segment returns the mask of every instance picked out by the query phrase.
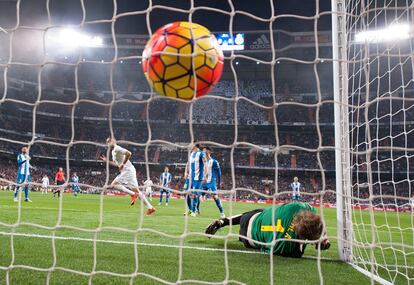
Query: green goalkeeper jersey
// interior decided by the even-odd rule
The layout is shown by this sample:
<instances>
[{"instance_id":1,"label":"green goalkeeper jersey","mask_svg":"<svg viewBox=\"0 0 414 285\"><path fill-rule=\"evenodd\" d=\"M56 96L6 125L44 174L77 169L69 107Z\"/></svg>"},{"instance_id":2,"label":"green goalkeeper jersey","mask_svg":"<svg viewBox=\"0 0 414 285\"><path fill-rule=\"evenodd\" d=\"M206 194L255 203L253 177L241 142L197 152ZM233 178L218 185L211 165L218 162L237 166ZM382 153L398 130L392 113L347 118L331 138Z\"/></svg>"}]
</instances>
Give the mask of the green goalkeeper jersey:
<instances>
[{"instance_id":1,"label":"green goalkeeper jersey","mask_svg":"<svg viewBox=\"0 0 414 285\"><path fill-rule=\"evenodd\" d=\"M272 224L272 208L267 208L256 217L252 223L251 233L252 239L261 242L269 244L265 245L255 244L258 248L270 254L271 248L270 244L273 240L274 234L276 235L275 240L283 238L288 239L298 239L297 233L294 230L293 219L300 211L309 211L316 212L315 208L306 203L295 202L293 203L285 204L275 209L274 218L274 224ZM277 255L293 257L301 257L307 245L296 242L292 242L287 240L283 240L276 243L273 249L273 253Z\"/></svg>"}]
</instances>

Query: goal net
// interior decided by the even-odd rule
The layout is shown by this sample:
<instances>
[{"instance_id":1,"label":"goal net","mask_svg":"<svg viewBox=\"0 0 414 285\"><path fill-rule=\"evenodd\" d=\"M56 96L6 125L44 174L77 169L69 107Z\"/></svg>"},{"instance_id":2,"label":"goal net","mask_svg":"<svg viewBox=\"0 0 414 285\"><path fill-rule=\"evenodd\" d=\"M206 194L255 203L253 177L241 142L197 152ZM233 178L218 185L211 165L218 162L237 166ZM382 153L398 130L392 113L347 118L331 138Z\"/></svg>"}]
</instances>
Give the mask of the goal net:
<instances>
[{"instance_id":1,"label":"goal net","mask_svg":"<svg viewBox=\"0 0 414 285\"><path fill-rule=\"evenodd\" d=\"M370 282L410 284L414 277L414 201L412 189L413 151L413 3L409 1L333 1L332 7L325 1L262 1L257 5L251 1L99 1L0 0L0 191L0 284L134 284L271 284L304 282L302 273L291 274L300 267L306 273L309 284L362 283ZM182 215L187 211L184 172L192 144L194 140L212 148L223 172L224 186L218 190L227 217L267 206L275 209L281 204L292 201L291 184L297 176L302 184L301 200L314 206L324 223L324 236L317 240L292 240L307 246L303 260L287 259L245 248L239 241L239 227L234 225L220 231L210 239L205 233L206 226L221 215L210 195L202 202L200 216ZM216 35L224 50L225 62L221 80L210 93L200 98L187 101L159 96L149 86L141 69L142 51L151 34L159 27L174 21L188 21L204 25ZM111 154L105 142L107 137L115 137L120 145L131 151L141 191L145 192L144 180L153 179L153 205L158 209L153 216L146 217L144 203L129 208L129 198L109 186L118 172L98 157ZM24 145L28 145L32 164L31 178L16 183L17 156ZM159 178L167 165L173 177L169 190L171 195L168 207L159 200ZM58 167L63 167L66 183L60 189L54 182ZM325 239L325 233L332 244L329 251L321 251L316 245ZM75 197L72 177L77 172L81 194ZM50 190L63 189L65 193L54 198ZM43 176L49 177L50 187L42 187ZM273 239L272 248L281 240Z\"/></svg>"},{"instance_id":2,"label":"goal net","mask_svg":"<svg viewBox=\"0 0 414 285\"><path fill-rule=\"evenodd\" d=\"M337 149L337 171L342 171L337 180L338 194L338 238L344 241L340 246L340 255L357 269L382 284L412 284L414 265L413 221L413 180L412 176L413 168L413 87L413 1L334 1L333 10L337 15L333 21L338 41L333 48L338 60L335 92L339 95L335 97L343 106L337 106L337 129L341 134L341 139L338 134L336 144L341 150Z\"/></svg>"}]
</instances>

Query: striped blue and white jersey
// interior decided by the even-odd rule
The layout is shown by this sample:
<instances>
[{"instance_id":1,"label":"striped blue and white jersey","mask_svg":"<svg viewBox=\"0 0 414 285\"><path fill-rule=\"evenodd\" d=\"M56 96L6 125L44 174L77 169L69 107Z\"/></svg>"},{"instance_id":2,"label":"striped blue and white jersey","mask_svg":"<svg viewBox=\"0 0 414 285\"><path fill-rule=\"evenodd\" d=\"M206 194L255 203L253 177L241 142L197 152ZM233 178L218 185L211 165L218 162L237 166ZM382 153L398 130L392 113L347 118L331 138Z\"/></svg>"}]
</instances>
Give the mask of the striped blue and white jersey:
<instances>
[{"instance_id":1,"label":"striped blue and white jersey","mask_svg":"<svg viewBox=\"0 0 414 285\"><path fill-rule=\"evenodd\" d=\"M72 184L75 185L77 185L79 182L79 177L77 176L72 176L71 181L72 179Z\"/></svg>"},{"instance_id":2,"label":"striped blue and white jersey","mask_svg":"<svg viewBox=\"0 0 414 285\"><path fill-rule=\"evenodd\" d=\"M160 176L160 180L161 186L169 186L170 183L172 179L172 175L168 172L163 172Z\"/></svg>"},{"instance_id":3,"label":"striped blue and white jersey","mask_svg":"<svg viewBox=\"0 0 414 285\"><path fill-rule=\"evenodd\" d=\"M294 182L292 183L291 184L291 188L293 192L298 193L300 192L301 187L301 183L299 182Z\"/></svg>"},{"instance_id":4,"label":"striped blue and white jersey","mask_svg":"<svg viewBox=\"0 0 414 285\"><path fill-rule=\"evenodd\" d=\"M206 156L204 151L198 150L199 151L195 151L191 152L189 160L190 170L190 178L195 181L200 181L203 179L204 171L204 164L203 160Z\"/></svg>"},{"instance_id":5,"label":"striped blue and white jersey","mask_svg":"<svg viewBox=\"0 0 414 285\"><path fill-rule=\"evenodd\" d=\"M207 170L206 177L207 183L214 183L218 182L219 185L221 182L221 175L222 177L221 169L219 163L216 159L212 158L209 159L208 158L206 162L207 168L206 166Z\"/></svg>"},{"instance_id":6,"label":"striped blue and white jersey","mask_svg":"<svg viewBox=\"0 0 414 285\"><path fill-rule=\"evenodd\" d=\"M27 155L26 155L22 153L20 155L19 153L17 157L18 169L18 175L30 175L30 170L31 166L30 164L30 160L27 159Z\"/></svg>"}]
</instances>

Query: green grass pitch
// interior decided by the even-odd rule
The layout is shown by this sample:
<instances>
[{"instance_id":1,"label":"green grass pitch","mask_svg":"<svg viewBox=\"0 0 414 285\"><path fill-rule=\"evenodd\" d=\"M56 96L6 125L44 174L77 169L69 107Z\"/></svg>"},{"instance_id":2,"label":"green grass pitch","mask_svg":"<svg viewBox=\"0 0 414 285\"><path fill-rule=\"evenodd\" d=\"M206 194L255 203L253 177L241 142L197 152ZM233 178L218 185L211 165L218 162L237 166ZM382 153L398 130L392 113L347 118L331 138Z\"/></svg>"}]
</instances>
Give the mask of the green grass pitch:
<instances>
[{"instance_id":1,"label":"green grass pitch","mask_svg":"<svg viewBox=\"0 0 414 285\"><path fill-rule=\"evenodd\" d=\"M181 272L180 280L201 280L211 282L221 282L227 278L249 284L269 284L272 273L275 284L320 284L320 278L315 258L317 251L309 245L305 254L308 258L294 259L273 257L273 269L271 273L270 256L246 250L236 237L231 237L226 241L222 236L227 234L228 230L219 231L216 238L210 240L200 234L211 221L220 215L212 199L201 203L201 215L197 217L188 217L187 224L183 214L185 206L184 200L171 200L168 207L158 206L155 215L148 217L142 216L141 205L129 207L129 197L118 197L94 195L80 195L77 199L70 194L63 194L62 204L63 210L60 218L58 214L59 200L50 194L31 193L32 203L22 203L20 220L22 224L15 228L16 235L12 241L9 234L13 229L3 224L16 224L18 217L18 205L12 201L12 193L0 191L0 284L5 284L8 278L11 284L45 284L49 277L50 284L88 284L89 278L75 272L97 272L92 278L92 284L130 284L131 279L128 275L135 272L140 273L133 279L132 284L160 284L156 278L175 283L178 279L180 268L180 236L187 234L183 242ZM336 240L332 239L332 249L322 253L321 269L324 284L370 284L370 280L345 263L338 261ZM405 265L414 265L414 254L412 249L394 248L373 252L380 262L385 260L390 265L402 266L393 272L383 271L384 277L392 276L397 284L408 284L405 274L410 278L414 278L414 272ZM384 242L404 243L413 246L413 231L379 228L377 240ZM412 229L412 219L408 214L376 213L375 219L378 227L387 223L403 229ZM224 203L226 214L230 214L230 205L233 215L264 205L241 203ZM330 236L336 236L336 209L324 209L324 215ZM360 225L358 229L362 239L370 239L369 212L356 213L355 219L364 219L365 229ZM35 271L21 266L10 270L8 277L5 270L12 262L11 241L14 249L14 265L21 265L39 268L44 271ZM56 269L48 275L48 269L52 267L54 260L51 235L55 235ZM59 218L61 227L55 231L47 228L55 226ZM124 277L106 275L103 271L124 275ZM98 240L96 244L96 260L94 261L94 239ZM235 225L230 232L237 234L239 229ZM39 224L44 228L32 227L29 223ZM135 255L134 239L137 243L137 250ZM84 228L83 232L70 227ZM97 233L92 231L99 227L101 230ZM143 229L136 234L132 232L137 229ZM73 272L62 271L62 267ZM367 249L360 254L370 253ZM227 268L225 248L227 248ZM158 200L154 198L153 203L157 204ZM122 232L113 228L122 228Z\"/></svg>"}]
</instances>

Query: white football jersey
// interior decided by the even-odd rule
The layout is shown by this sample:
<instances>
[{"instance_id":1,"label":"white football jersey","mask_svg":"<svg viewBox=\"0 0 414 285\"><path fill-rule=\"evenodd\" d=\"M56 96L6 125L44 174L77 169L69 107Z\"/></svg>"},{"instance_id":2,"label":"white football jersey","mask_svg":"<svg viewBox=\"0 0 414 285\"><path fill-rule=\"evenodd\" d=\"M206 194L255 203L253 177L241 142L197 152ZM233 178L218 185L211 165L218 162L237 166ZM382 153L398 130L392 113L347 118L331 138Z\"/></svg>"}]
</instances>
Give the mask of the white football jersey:
<instances>
[{"instance_id":1,"label":"white football jersey","mask_svg":"<svg viewBox=\"0 0 414 285\"><path fill-rule=\"evenodd\" d=\"M48 187L49 185L49 181L48 177L43 177L42 179L42 183L43 187Z\"/></svg>"},{"instance_id":2,"label":"white football jersey","mask_svg":"<svg viewBox=\"0 0 414 285\"><path fill-rule=\"evenodd\" d=\"M112 159L115 163L118 167L119 166L123 163L125 158L125 154L127 153L127 150L117 145L115 145L113 150L112 151ZM124 170L130 170L135 169L131 162L129 160L125 163L124 168Z\"/></svg>"},{"instance_id":3,"label":"white football jersey","mask_svg":"<svg viewBox=\"0 0 414 285\"><path fill-rule=\"evenodd\" d=\"M145 190L148 193L152 192L152 189L153 183L151 179L149 179L144 182Z\"/></svg>"}]
</instances>

